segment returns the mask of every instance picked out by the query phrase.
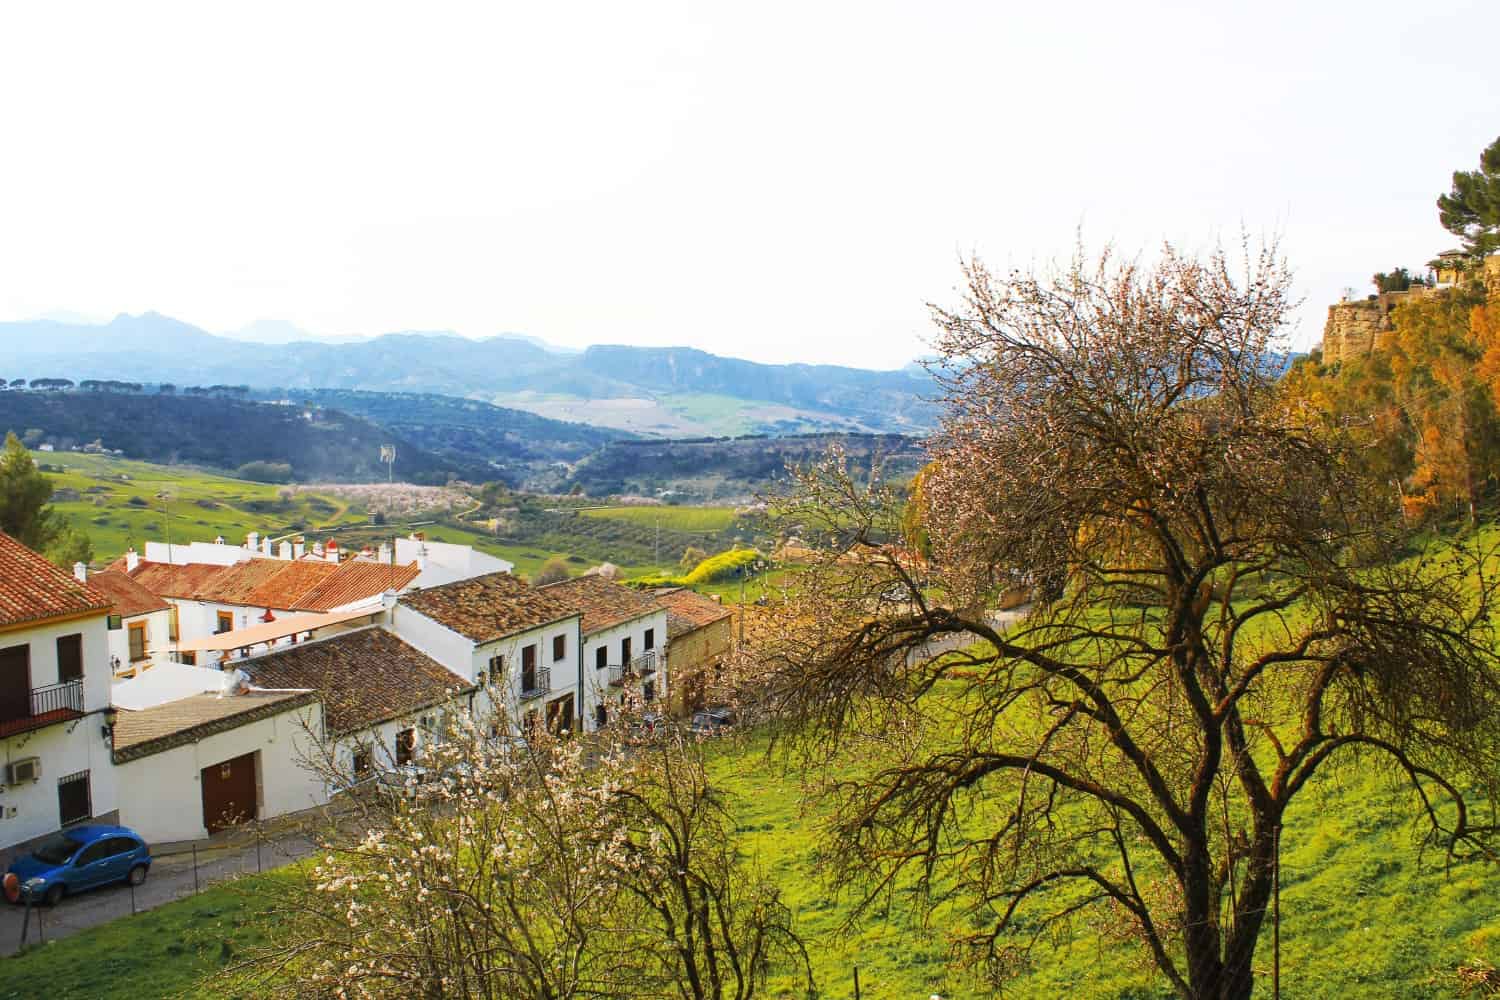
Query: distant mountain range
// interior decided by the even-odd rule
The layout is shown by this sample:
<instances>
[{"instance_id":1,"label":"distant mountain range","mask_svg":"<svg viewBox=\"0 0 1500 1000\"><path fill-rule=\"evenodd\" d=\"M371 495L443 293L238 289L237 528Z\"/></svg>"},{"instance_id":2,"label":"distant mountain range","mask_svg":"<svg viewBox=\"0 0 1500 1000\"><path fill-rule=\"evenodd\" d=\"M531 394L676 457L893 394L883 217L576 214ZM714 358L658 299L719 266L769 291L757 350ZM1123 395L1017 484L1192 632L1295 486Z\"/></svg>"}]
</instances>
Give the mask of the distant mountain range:
<instances>
[{"instance_id":1,"label":"distant mountain range","mask_svg":"<svg viewBox=\"0 0 1500 1000\"><path fill-rule=\"evenodd\" d=\"M256 340L219 336L162 314L120 315L105 325L45 320L0 323L0 375L8 379L47 377L193 385L245 385L266 390L336 389L430 393L471 398L532 411L545 416L651 434L670 435L858 430L923 433L935 425L934 384L919 367L887 372L823 365L768 365L718 356L691 348L591 347L579 353L555 350L529 337L504 336L475 340L444 332L401 332L350 342L299 340L269 343L299 333L291 324L263 320L237 333Z\"/></svg>"}]
</instances>

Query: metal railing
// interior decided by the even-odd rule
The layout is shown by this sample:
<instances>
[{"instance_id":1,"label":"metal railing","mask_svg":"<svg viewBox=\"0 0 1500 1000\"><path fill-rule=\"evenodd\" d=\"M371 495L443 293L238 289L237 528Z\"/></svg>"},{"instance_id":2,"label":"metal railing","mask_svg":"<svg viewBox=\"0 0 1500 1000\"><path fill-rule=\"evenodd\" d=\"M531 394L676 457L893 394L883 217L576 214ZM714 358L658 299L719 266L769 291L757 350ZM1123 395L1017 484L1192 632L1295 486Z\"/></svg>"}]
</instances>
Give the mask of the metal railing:
<instances>
[{"instance_id":1,"label":"metal railing","mask_svg":"<svg viewBox=\"0 0 1500 1000\"><path fill-rule=\"evenodd\" d=\"M648 678L656 672L656 651L652 650L644 653L634 658L626 665L612 665L607 668L609 686L620 687L627 680Z\"/></svg>"},{"instance_id":2,"label":"metal railing","mask_svg":"<svg viewBox=\"0 0 1500 1000\"><path fill-rule=\"evenodd\" d=\"M30 698L31 716L38 716L61 710L70 710L80 712L84 711L84 696L83 681L79 679L32 689Z\"/></svg>"},{"instance_id":3,"label":"metal railing","mask_svg":"<svg viewBox=\"0 0 1500 1000\"><path fill-rule=\"evenodd\" d=\"M523 671L521 677L521 690L519 696L521 700L528 700L543 696L551 690L550 683L550 667L540 666L531 671L530 685L527 681L527 673Z\"/></svg>"}]
</instances>

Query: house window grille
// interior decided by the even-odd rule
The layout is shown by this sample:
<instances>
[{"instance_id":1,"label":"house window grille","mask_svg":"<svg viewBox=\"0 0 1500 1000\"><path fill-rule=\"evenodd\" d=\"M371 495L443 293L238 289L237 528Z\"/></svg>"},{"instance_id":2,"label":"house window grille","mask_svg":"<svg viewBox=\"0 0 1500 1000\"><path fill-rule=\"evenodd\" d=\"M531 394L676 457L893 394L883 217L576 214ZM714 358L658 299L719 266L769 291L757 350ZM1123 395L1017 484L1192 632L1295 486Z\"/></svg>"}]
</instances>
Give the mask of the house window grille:
<instances>
[{"instance_id":1,"label":"house window grille","mask_svg":"<svg viewBox=\"0 0 1500 1000\"><path fill-rule=\"evenodd\" d=\"M90 774L89 770L84 770L58 778L58 793L60 825L66 826L87 820L92 816Z\"/></svg>"}]
</instances>

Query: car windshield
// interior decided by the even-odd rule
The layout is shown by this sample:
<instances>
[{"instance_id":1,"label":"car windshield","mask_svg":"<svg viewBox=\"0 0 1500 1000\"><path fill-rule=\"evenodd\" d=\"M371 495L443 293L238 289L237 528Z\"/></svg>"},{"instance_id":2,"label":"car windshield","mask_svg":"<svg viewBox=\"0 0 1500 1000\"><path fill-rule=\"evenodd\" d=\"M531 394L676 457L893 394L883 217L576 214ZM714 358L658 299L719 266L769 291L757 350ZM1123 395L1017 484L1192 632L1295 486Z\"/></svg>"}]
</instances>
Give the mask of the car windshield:
<instances>
[{"instance_id":1,"label":"car windshield","mask_svg":"<svg viewBox=\"0 0 1500 1000\"><path fill-rule=\"evenodd\" d=\"M82 846L81 842L61 834L57 834L48 838L33 851L33 856L44 863L55 865L64 863Z\"/></svg>"}]
</instances>

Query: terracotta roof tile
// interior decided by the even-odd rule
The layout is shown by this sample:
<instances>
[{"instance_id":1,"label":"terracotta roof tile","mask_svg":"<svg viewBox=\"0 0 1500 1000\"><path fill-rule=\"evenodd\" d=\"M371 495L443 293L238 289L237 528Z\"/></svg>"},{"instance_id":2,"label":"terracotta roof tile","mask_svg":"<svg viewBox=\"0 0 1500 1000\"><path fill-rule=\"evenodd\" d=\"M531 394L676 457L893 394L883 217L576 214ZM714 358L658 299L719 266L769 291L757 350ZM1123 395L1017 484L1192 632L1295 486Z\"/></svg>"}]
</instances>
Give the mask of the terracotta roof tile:
<instances>
[{"instance_id":1,"label":"terracotta roof tile","mask_svg":"<svg viewBox=\"0 0 1500 1000\"><path fill-rule=\"evenodd\" d=\"M232 696L221 697L216 694L193 695L144 710L118 710L113 733L115 763L121 763L192 743L214 733L230 730L290 709L313 703L318 699L313 691L252 691Z\"/></svg>"},{"instance_id":2,"label":"terracotta roof tile","mask_svg":"<svg viewBox=\"0 0 1500 1000\"><path fill-rule=\"evenodd\" d=\"M256 686L264 688L310 688L317 691L324 704L329 735L336 736L361 730L381 722L410 714L448 699L453 693L472 690L474 686L383 628L371 627L234 663L248 674Z\"/></svg>"},{"instance_id":3,"label":"terracotta roof tile","mask_svg":"<svg viewBox=\"0 0 1500 1000\"><path fill-rule=\"evenodd\" d=\"M204 599L200 596L215 580L225 567L209 564L177 564L150 562L142 560L130 575L133 580L151 592L160 596L183 599Z\"/></svg>"},{"instance_id":4,"label":"terracotta roof tile","mask_svg":"<svg viewBox=\"0 0 1500 1000\"><path fill-rule=\"evenodd\" d=\"M277 578L290 563L271 559L252 559L223 567L206 581L200 593L195 596L199 599L228 604L251 604L256 593Z\"/></svg>"},{"instance_id":5,"label":"terracotta roof tile","mask_svg":"<svg viewBox=\"0 0 1500 1000\"><path fill-rule=\"evenodd\" d=\"M732 616L732 611L717 602L686 588L656 591L655 599L668 610L668 638L675 638Z\"/></svg>"},{"instance_id":6,"label":"terracotta roof tile","mask_svg":"<svg viewBox=\"0 0 1500 1000\"><path fill-rule=\"evenodd\" d=\"M90 575L89 582L94 589L102 593L112 602L114 612L126 618L169 609L171 605L127 575L113 570L106 570Z\"/></svg>"},{"instance_id":7,"label":"terracotta roof tile","mask_svg":"<svg viewBox=\"0 0 1500 1000\"><path fill-rule=\"evenodd\" d=\"M662 606L651 597L633 589L613 582L599 575L586 575L543 586L540 590L556 596L568 605L582 613L581 631L586 636L628 621L662 611Z\"/></svg>"},{"instance_id":8,"label":"terracotta roof tile","mask_svg":"<svg viewBox=\"0 0 1500 1000\"><path fill-rule=\"evenodd\" d=\"M55 566L46 558L0 531L0 626L36 621L91 611L106 612L110 604L108 597Z\"/></svg>"},{"instance_id":9,"label":"terracotta roof tile","mask_svg":"<svg viewBox=\"0 0 1500 1000\"><path fill-rule=\"evenodd\" d=\"M290 610L300 608L306 595L334 575L338 568L335 564L321 561L303 559L294 561L264 560L278 566L278 571L248 594L247 603L252 605Z\"/></svg>"},{"instance_id":10,"label":"terracotta roof tile","mask_svg":"<svg viewBox=\"0 0 1500 1000\"><path fill-rule=\"evenodd\" d=\"M318 611L327 611L373 598L390 589L398 591L405 589L421 572L417 563L397 564L350 560L338 565L335 573L298 599L297 608Z\"/></svg>"},{"instance_id":11,"label":"terracotta roof tile","mask_svg":"<svg viewBox=\"0 0 1500 1000\"><path fill-rule=\"evenodd\" d=\"M548 591L532 587L509 573L499 572L416 591L402 598L400 603L479 644L580 615L579 611Z\"/></svg>"}]
</instances>

